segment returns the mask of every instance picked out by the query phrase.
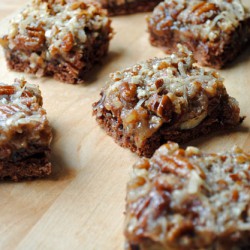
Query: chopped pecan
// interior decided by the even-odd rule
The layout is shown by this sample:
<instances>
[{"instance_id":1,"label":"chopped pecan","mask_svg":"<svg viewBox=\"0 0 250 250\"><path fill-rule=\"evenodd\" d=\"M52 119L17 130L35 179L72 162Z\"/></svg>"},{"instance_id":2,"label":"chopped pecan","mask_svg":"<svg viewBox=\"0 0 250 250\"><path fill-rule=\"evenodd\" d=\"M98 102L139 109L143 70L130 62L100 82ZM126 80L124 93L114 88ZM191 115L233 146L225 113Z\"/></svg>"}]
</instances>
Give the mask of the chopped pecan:
<instances>
[{"instance_id":1,"label":"chopped pecan","mask_svg":"<svg viewBox=\"0 0 250 250\"><path fill-rule=\"evenodd\" d=\"M168 110L171 110L172 104L172 103L168 96L167 95L163 95L161 98L161 100L157 109L157 114L161 117L166 118L164 119L170 120L170 117L169 117L171 113L170 114Z\"/></svg>"},{"instance_id":2,"label":"chopped pecan","mask_svg":"<svg viewBox=\"0 0 250 250\"><path fill-rule=\"evenodd\" d=\"M136 94L137 88L136 84L128 84L128 82L123 82L125 83L122 83L119 87L121 95L121 99L123 99L126 103L129 102L127 103L132 103L136 101L137 99Z\"/></svg>"},{"instance_id":3,"label":"chopped pecan","mask_svg":"<svg viewBox=\"0 0 250 250\"><path fill-rule=\"evenodd\" d=\"M168 241L171 242L175 242L176 238L180 238L181 236L188 235L192 235L194 231L194 226L192 222L188 220L184 221L180 222L182 223L177 224L171 229L167 238Z\"/></svg>"},{"instance_id":4,"label":"chopped pecan","mask_svg":"<svg viewBox=\"0 0 250 250\"><path fill-rule=\"evenodd\" d=\"M141 169L145 169L148 170L150 166L149 160L145 158L143 159L142 159L138 162L139 163L135 165L135 168Z\"/></svg>"},{"instance_id":5,"label":"chopped pecan","mask_svg":"<svg viewBox=\"0 0 250 250\"><path fill-rule=\"evenodd\" d=\"M14 93L15 92L15 88L14 87L10 85L11 86L1 86L0 91L0 95L10 95Z\"/></svg>"},{"instance_id":6,"label":"chopped pecan","mask_svg":"<svg viewBox=\"0 0 250 250\"><path fill-rule=\"evenodd\" d=\"M0 37L0 45L4 47L4 48L8 46L8 39L6 35L2 37Z\"/></svg>"},{"instance_id":7,"label":"chopped pecan","mask_svg":"<svg viewBox=\"0 0 250 250\"><path fill-rule=\"evenodd\" d=\"M167 121L170 121L172 117L172 103L168 96L166 95L160 96L156 94L149 98L149 99L147 102L147 106L149 109L150 110L157 114L158 116L163 118Z\"/></svg>"},{"instance_id":8,"label":"chopped pecan","mask_svg":"<svg viewBox=\"0 0 250 250\"><path fill-rule=\"evenodd\" d=\"M239 198L239 194L238 190L233 190L232 195L232 197L233 201L237 201Z\"/></svg>"},{"instance_id":9,"label":"chopped pecan","mask_svg":"<svg viewBox=\"0 0 250 250\"><path fill-rule=\"evenodd\" d=\"M219 8L216 4L203 1L191 7L189 11L185 16L184 20L188 23L190 22L192 24L204 24L209 18L210 20L213 19L219 12Z\"/></svg>"},{"instance_id":10,"label":"chopped pecan","mask_svg":"<svg viewBox=\"0 0 250 250\"><path fill-rule=\"evenodd\" d=\"M155 83L156 88L159 89L161 86L162 88L162 86L164 83L163 79L157 79Z\"/></svg>"},{"instance_id":11,"label":"chopped pecan","mask_svg":"<svg viewBox=\"0 0 250 250\"><path fill-rule=\"evenodd\" d=\"M84 9L88 6L83 2L79 1L81 2L73 2L70 7L72 10L75 10L79 8Z\"/></svg>"},{"instance_id":12,"label":"chopped pecan","mask_svg":"<svg viewBox=\"0 0 250 250\"><path fill-rule=\"evenodd\" d=\"M213 3L202 2L194 6L192 10L195 14L195 15L199 16L204 13L207 12L211 11L215 11L218 10L218 7Z\"/></svg>"},{"instance_id":13,"label":"chopped pecan","mask_svg":"<svg viewBox=\"0 0 250 250\"><path fill-rule=\"evenodd\" d=\"M171 66L170 64L164 61L160 62L160 64L158 66L158 70L161 70L167 68Z\"/></svg>"},{"instance_id":14,"label":"chopped pecan","mask_svg":"<svg viewBox=\"0 0 250 250\"><path fill-rule=\"evenodd\" d=\"M16 47L17 47L22 50L38 51L40 50L44 47L45 43L45 35L44 30L43 30L39 28L30 28L28 29L27 30L27 34L25 35L18 34L14 39Z\"/></svg>"},{"instance_id":15,"label":"chopped pecan","mask_svg":"<svg viewBox=\"0 0 250 250\"><path fill-rule=\"evenodd\" d=\"M71 32L70 32L64 36L62 40L62 44L61 47L64 52L68 52L73 48L74 44L74 38Z\"/></svg>"},{"instance_id":16,"label":"chopped pecan","mask_svg":"<svg viewBox=\"0 0 250 250\"><path fill-rule=\"evenodd\" d=\"M235 181L241 181L242 178L241 177L239 173L233 173L235 174L230 174L230 177Z\"/></svg>"}]
</instances>

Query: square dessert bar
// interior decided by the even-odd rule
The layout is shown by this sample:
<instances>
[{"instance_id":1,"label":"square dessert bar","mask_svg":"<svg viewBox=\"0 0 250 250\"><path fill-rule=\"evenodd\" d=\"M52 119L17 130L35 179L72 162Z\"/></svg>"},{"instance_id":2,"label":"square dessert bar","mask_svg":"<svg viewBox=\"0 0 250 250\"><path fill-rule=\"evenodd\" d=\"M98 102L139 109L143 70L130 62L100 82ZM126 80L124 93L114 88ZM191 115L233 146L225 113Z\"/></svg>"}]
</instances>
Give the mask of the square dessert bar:
<instances>
[{"instance_id":1,"label":"square dessert bar","mask_svg":"<svg viewBox=\"0 0 250 250\"><path fill-rule=\"evenodd\" d=\"M135 65L122 71L111 74L108 82L101 92L101 99L93 105L94 111L97 121L106 131L110 135L122 146L130 149L140 155L147 156L151 156L158 147L169 140L182 143L220 129L231 128L239 125L242 119L239 115L240 111L238 104L235 99L229 96L223 84L223 79L214 71L206 71L202 68L196 66L191 52L184 47L179 46L179 52L161 59L155 58Z\"/></svg>"},{"instance_id":2,"label":"square dessert bar","mask_svg":"<svg viewBox=\"0 0 250 250\"><path fill-rule=\"evenodd\" d=\"M102 6L108 10L109 15L113 16L115 15L130 14L138 12L143 12L152 11L157 4L161 2L161 0L96 0L99 1L102 5Z\"/></svg>"},{"instance_id":3,"label":"square dessert bar","mask_svg":"<svg viewBox=\"0 0 250 250\"><path fill-rule=\"evenodd\" d=\"M73 84L83 82L84 75L92 68L93 64L97 63L107 53L110 40L112 36L112 30L110 26L111 21L106 15L106 11L101 8L99 3L92 1L77 0L73 1L69 0L34 0L18 15L12 18L8 34L0 40L0 44L3 46L7 62L10 69L23 72L36 74L38 76L54 76L55 79Z\"/></svg>"},{"instance_id":4,"label":"square dessert bar","mask_svg":"<svg viewBox=\"0 0 250 250\"><path fill-rule=\"evenodd\" d=\"M245 153L240 149L236 147L227 152L215 154L207 154L194 147L189 147L185 150L179 148L178 144L171 142L160 147L155 153L151 159L142 159L134 166L133 175L127 186L125 234L127 242L127 250L250 250L250 155Z\"/></svg>"},{"instance_id":5,"label":"square dessert bar","mask_svg":"<svg viewBox=\"0 0 250 250\"><path fill-rule=\"evenodd\" d=\"M196 0L165 0L158 5L154 10L152 16L148 18L148 28L150 35L150 41L152 45L160 47L167 53L171 53L176 50L176 46L179 42L187 46L194 54L195 59L202 65L216 68L220 68L235 58L244 48L247 44L250 38L250 12L242 4L240 0L210 0L206 1Z\"/></svg>"},{"instance_id":6,"label":"square dessert bar","mask_svg":"<svg viewBox=\"0 0 250 250\"><path fill-rule=\"evenodd\" d=\"M18 181L23 179L46 176L51 173L51 164L49 160L50 148L50 144L52 137L52 133L46 116L46 112L42 107L42 100L41 93L37 85L29 84L24 80L17 80L16 78L13 85L7 85L0 82L0 167L0 180L11 180Z\"/></svg>"}]
</instances>

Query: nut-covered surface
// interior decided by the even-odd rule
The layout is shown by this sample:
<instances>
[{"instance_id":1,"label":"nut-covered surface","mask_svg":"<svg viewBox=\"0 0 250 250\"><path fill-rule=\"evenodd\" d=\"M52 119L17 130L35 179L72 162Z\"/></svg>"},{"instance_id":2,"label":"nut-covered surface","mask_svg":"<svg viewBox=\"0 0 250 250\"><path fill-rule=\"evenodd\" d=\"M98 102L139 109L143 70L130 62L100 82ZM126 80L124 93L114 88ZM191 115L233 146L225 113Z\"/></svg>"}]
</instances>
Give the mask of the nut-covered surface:
<instances>
[{"instance_id":1,"label":"nut-covered surface","mask_svg":"<svg viewBox=\"0 0 250 250\"><path fill-rule=\"evenodd\" d=\"M125 15L112 18L112 25L116 33L110 44L110 52L105 59L105 66L94 68L91 78L85 80L86 84L73 85L69 84L62 84L50 77L38 79L30 75L25 74L25 78L29 83L38 84L43 97L43 106L46 110L48 119L53 129L52 154L53 171L51 177L30 182L12 183L2 181L0 190L1 204L0 229L0 249L51 249L62 250L66 249L103 250L124 250L124 238L123 234L126 186L132 166L140 158L135 154L118 146L98 125L92 115L91 104L99 99L99 93L110 73L154 57L160 58L165 56L163 51L149 44L146 30L145 13ZM219 152L229 149L235 144L247 150L250 146L250 135L248 129L250 125L250 115L249 100L250 86L249 82L250 76L250 50L240 56L232 67L223 70L218 73L224 78L227 92L238 100L242 115L247 116L239 129L198 138L187 143L208 152ZM23 8L27 0L0 0L0 33L7 34L8 22L4 17L11 14L15 15L19 8ZM0 48L0 82L13 83L13 79L20 78L21 74L7 69L2 51ZM250 0L243 0L244 4L250 7Z\"/></svg>"},{"instance_id":2,"label":"nut-covered surface","mask_svg":"<svg viewBox=\"0 0 250 250\"><path fill-rule=\"evenodd\" d=\"M179 148L178 144L171 142L160 147L151 159L142 159L134 166L133 175L127 186L127 195L125 236L128 242L128 249L145 250L193 250L197 249L216 250L244 250L250 248L250 166L250 155L243 152L240 148L236 147L227 152L215 154L207 154L194 147L189 147L185 150Z\"/></svg>"},{"instance_id":3,"label":"nut-covered surface","mask_svg":"<svg viewBox=\"0 0 250 250\"><path fill-rule=\"evenodd\" d=\"M42 107L42 100L41 93L37 85L27 83L24 79L20 80L16 79L12 85L0 83L0 152L0 178L7 178L14 179L25 178L26 171L29 167L29 165L39 165L38 160L39 158L46 166L47 176L51 171L51 166L47 159L50 149L50 145L52 137L52 133L46 116L46 112ZM16 165L21 165L22 161L27 162L22 166L23 170L18 168ZM32 162L32 158L36 159L36 163ZM32 174L28 174L28 177L32 177ZM16 172L11 170L16 168ZM13 165L12 169L8 167ZM7 167L9 171L5 171Z\"/></svg>"},{"instance_id":4,"label":"nut-covered surface","mask_svg":"<svg viewBox=\"0 0 250 250\"><path fill-rule=\"evenodd\" d=\"M179 53L171 55L162 59L156 58L135 65L122 71L118 71L110 75L110 79L101 93L102 97L99 102L94 104L94 113L97 117L97 121L123 146L128 147L139 154L149 156L165 140L174 139L180 142L189 140L196 135L209 127L216 126L217 123L233 126L237 125L240 121L238 104L233 98L229 97L223 84L223 79L214 71L207 71L194 65L194 61L192 53L185 48L179 45ZM160 130L164 134L154 142L149 139L160 133ZM200 126L204 126L192 134L187 134L187 131L195 129ZM230 118L226 112L232 113ZM122 132L118 135L117 128Z\"/></svg>"},{"instance_id":5,"label":"nut-covered surface","mask_svg":"<svg viewBox=\"0 0 250 250\"><path fill-rule=\"evenodd\" d=\"M175 49L178 42L185 43L191 50L195 52L195 57L202 65L220 68L230 61L234 59L246 44L250 36L250 12L242 4L240 0L211 0L207 1L195 0L179 0L173 1L169 0L165 0L156 7L152 15L148 20L151 44L165 48L166 53Z\"/></svg>"},{"instance_id":6,"label":"nut-covered surface","mask_svg":"<svg viewBox=\"0 0 250 250\"><path fill-rule=\"evenodd\" d=\"M57 79L67 82L72 83L82 82L84 74L87 71L107 53L110 38L112 37L112 30L110 26L111 21L106 15L106 11L101 8L99 4L93 1L84 1L78 0L74 1L40 0L33 0L21 12L11 20L8 34L3 37L0 42L4 49L7 61L10 68L18 71L23 71L36 74L37 76L52 75Z\"/></svg>"},{"instance_id":7,"label":"nut-covered surface","mask_svg":"<svg viewBox=\"0 0 250 250\"><path fill-rule=\"evenodd\" d=\"M138 12L144 12L153 10L153 9L157 4L161 2L161 0L96 0L102 4L102 6L108 10L109 15L115 15L130 14Z\"/></svg>"}]
</instances>

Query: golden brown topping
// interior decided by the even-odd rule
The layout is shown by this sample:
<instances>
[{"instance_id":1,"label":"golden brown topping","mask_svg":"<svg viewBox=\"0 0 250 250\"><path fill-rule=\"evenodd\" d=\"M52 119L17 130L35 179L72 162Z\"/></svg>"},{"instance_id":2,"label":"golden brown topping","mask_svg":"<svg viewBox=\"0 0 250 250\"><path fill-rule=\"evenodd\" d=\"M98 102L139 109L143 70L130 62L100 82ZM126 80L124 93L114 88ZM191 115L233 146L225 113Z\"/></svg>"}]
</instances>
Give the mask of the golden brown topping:
<instances>
[{"instance_id":1,"label":"golden brown topping","mask_svg":"<svg viewBox=\"0 0 250 250\"><path fill-rule=\"evenodd\" d=\"M126 225L125 232L128 242L140 247L149 242L152 242L152 249L173 249L194 249L240 249L249 241L248 237L250 230L250 215L249 211L250 197L250 183L248 177L250 173L249 167L250 161L250 155L237 148L224 153L212 154L207 154L194 147L190 147L185 150L179 148L178 144L169 142L159 148L150 160L142 159L134 166L133 176L127 187ZM243 157L245 162L237 161ZM223 242L226 236L227 243ZM237 241L234 240L237 234ZM229 173L228 168L232 169Z\"/></svg>"},{"instance_id":2,"label":"golden brown topping","mask_svg":"<svg viewBox=\"0 0 250 250\"><path fill-rule=\"evenodd\" d=\"M69 1L41 0L32 0L30 4L17 16L11 20L11 26L8 35L0 40L1 45L10 49L17 47L22 50L31 50L39 56L40 50L44 47L49 48L43 56L47 60L56 55L60 52L61 54L66 53L72 50L83 50L90 39L91 41L100 35L100 33L104 31L110 33L110 38L111 36L110 19L106 16L106 11L102 9L98 3L94 1L82 0Z\"/></svg>"},{"instance_id":3,"label":"golden brown topping","mask_svg":"<svg viewBox=\"0 0 250 250\"><path fill-rule=\"evenodd\" d=\"M202 41L216 41L223 38L229 34L244 20L250 16L250 12L244 8L240 0L210 0L206 1L200 0L165 0L155 8L153 15L149 22L155 23L158 25L155 25L159 31L166 29L171 25L171 29L178 30L185 30L187 34L190 32L198 39Z\"/></svg>"},{"instance_id":4,"label":"golden brown topping","mask_svg":"<svg viewBox=\"0 0 250 250\"><path fill-rule=\"evenodd\" d=\"M0 137L0 158L5 158L10 154L12 149L16 148L17 149L25 147L29 143L36 141L36 144L49 146L51 136L51 130L48 123L45 110L41 107L42 103L42 97L39 88L35 85L29 84L24 80L20 80L16 79L13 85L0 84L0 128L1 132Z\"/></svg>"}]
</instances>

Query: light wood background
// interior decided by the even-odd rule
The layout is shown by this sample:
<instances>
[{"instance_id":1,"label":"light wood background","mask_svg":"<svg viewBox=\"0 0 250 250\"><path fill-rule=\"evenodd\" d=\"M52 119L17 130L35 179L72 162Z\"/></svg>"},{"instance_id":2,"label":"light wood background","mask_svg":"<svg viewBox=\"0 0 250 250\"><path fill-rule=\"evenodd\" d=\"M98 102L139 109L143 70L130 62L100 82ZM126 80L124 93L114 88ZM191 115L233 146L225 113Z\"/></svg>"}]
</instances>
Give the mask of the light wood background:
<instances>
[{"instance_id":1,"label":"light wood background","mask_svg":"<svg viewBox=\"0 0 250 250\"><path fill-rule=\"evenodd\" d=\"M116 32L115 38L111 41L110 52L102 65L95 68L91 73L85 84L76 86L63 83L47 78L39 79L25 75L28 81L39 84L44 98L44 106L47 111L49 120L54 131L54 139L52 145L52 159L54 166L53 175L48 179L19 183L0 183L0 195L1 199L0 214L0 249L73 249L96 250L114 250L123 249L124 240L123 235L123 228L126 184L133 164L138 158L127 150L121 148L98 127L92 115L91 104L99 98L99 91L105 82L109 73L148 58L156 56L165 56L159 49L149 46L144 14L133 15L113 18L113 26ZM249 151L250 141L249 133L250 119L250 49L247 49L231 66L220 73L225 77L225 84L230 94L238 99L243 115L248 115L241 128L236 131L200 138L190 143L210 152L228 149L237 144ZM14 13L18 8L24 6L25 0L0 0L0 32L4 33L8 26L7 16ZM0 82L12 83L15 77L20 77L24 75L8 71L1 50L0 55ZM250 1L244 0L245 4L250 8Z\"/></svg>"}]
</instances>

